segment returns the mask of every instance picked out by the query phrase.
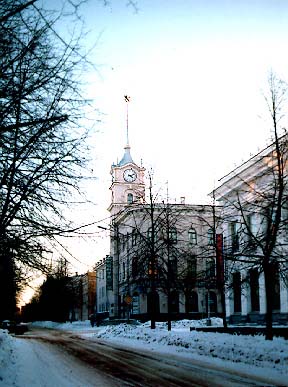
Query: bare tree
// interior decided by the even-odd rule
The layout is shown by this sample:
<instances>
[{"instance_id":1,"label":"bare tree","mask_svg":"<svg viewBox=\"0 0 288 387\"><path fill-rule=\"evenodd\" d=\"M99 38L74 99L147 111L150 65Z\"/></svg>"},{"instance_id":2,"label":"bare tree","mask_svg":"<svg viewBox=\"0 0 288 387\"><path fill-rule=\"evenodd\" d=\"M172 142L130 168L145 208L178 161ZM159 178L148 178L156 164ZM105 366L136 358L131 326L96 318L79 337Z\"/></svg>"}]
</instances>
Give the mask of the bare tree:
<instances>
[{"instance_id":1,"label":"bare tree","mask_svg":"<svg viewBox=\"0 0 288 387\"><path fill-rule=\"evenodd\" d=\"M179 307L183 303L183 295L186 301L186 314L189 309L187 301L195 289L203 288L202 294L207 289L216 291L215 268L215 251L213 243L213 231L211 235L211 244L208 243L207 231L213 228L213 210L211 206L195 206L183 204L173 204L159 200L159 195L154 193L151 174L149 180L149 188L146 202L142 204L136 203L125 209L121 214L116 216L114 224L118 231L116 235L118 249L120 276L120 293L130 295L138 288L147 295L147 301L148 313L151 320L151 328L154 329L157 318L164 317L159 315L159 293L166 296L168 329L171 330L171 319L180 317ZM198 229L198 245L194 240L192 233ZM191 228L194 223L195 229Z\"/></svg>"},{"instance_id":2,"label":"bare tree","mask_svg":"<svg viewBox=\"0 0 288 387\"><path fill-rule=\"evenodd\" d=\"M74 36L67 42L55 32L54 25L62 15L49 14L39 8L36 1L15 0L0 3L0 40L1 60L0 64L1 76L0 85L0 191L1 195L0 208L0 284L5 279L1 294L8 292L15 304L15 269L18 264L46 271L45 251L48 249L44 239L53 239L71 229L71 222L67 220L63 212L74 194L81 194L79 184L85 175L86 158L83 149L88 134L78 124L82 108L85 102L80 93L79 73L86 59L81 53L80 44L81 35ZM0 318L11 316L13 308L3 307L1 302L0 309L1 313ZM11 278L6 277L8 266Z\"/></svg>"},{"instance_id":3,"label":"bare tree","mask_svg":"<svg viewBox=\"0 0 288 387\"><path fill-rule=\"evenodd\" d=\"M219 188L215 190L216 198L220 199L223 204L224 212L223 221L226 225L226 257L229 262L229 271L232 270L233 280L231 285L234 292L234 304L237 310L241 311L241 295L239 291L241 284L249 286L251 293L251 309L259 312L259 280L262 273L264 278L266 301L266 339L273 340L273 312L280 309L280 276L287 282L287 160L287 135L279 135L281 120L284 116L283 109L286 103L287 85L271 73L268 80L269 91L265 98L272 123L272 144L252 158L230 174Z\"/></svg>"}]
</instances>

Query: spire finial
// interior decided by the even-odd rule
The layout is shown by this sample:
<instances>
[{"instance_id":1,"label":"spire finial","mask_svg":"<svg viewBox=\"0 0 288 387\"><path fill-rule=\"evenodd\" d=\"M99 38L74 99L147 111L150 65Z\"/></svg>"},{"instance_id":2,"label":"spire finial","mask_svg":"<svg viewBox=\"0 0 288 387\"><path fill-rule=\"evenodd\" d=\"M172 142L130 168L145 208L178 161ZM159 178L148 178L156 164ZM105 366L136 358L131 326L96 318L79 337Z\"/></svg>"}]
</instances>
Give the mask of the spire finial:
<instances>
[{"instance_id":1,"label":"spire finial","mask_svg":"<svg viewBox=\"0 0 288 387\"><path fill-rule=\"evenodd\" d=\"M130 101L130 96L126 95L124 95L124 99L126 103L126 131L127 141L127 145L129 145L129 136L128 121L128 105Z\"/></svg>"}]
</instances>

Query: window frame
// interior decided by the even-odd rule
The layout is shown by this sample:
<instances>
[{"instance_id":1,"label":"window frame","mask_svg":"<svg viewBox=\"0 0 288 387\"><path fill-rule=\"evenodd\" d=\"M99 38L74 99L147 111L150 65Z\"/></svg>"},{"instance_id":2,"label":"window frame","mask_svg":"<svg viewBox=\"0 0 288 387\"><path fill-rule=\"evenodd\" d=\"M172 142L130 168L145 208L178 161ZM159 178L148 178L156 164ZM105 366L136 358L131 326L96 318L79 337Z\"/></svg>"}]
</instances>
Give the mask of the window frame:
<instances>
[{"instance_id":1,"label":"window frame","mask_svg":"<svg viewBox=\"0 0 288 387\"><path fill-rule=\"evenodd\" d=\"M197 232L195 228L193 227L192 227L188 230L188 234L189 244L194 246L197 245Z\"/></svg>"}]
</instances>

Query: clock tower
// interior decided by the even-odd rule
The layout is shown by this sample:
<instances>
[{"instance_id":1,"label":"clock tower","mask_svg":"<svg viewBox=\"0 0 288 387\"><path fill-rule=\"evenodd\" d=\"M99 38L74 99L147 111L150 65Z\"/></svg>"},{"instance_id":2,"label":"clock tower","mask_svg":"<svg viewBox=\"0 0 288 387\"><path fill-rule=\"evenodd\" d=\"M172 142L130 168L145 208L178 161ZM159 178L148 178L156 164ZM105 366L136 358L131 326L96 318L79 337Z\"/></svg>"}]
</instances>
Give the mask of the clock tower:
<instances>
[{"instance_id":1,"label":"clock tower","mask_svg":"<svg viewBox=\"0 0 288 387\"><path fill-rule=\"evenodd\" d=\"M124 148L124 154L120 162L111 166L112 183L110 187L111 193L111 203L107 210L110 211L112 217L117 214L126 207L139 203L144 202L145 192L144 174L145 168L134 163L130 153L130 146L127 140L127 144Z\"/></svg>"}]
</instances>

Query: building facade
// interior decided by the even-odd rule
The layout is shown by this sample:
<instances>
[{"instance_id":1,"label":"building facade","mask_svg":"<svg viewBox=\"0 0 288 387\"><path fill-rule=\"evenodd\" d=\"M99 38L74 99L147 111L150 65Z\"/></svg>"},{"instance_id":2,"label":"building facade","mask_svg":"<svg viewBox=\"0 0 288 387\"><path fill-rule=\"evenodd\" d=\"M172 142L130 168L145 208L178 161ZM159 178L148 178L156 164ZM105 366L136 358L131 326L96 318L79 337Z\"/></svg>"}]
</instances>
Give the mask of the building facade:
<instances>
[{"instance_id":1,"label":"building facade","mask_svg":"<svg viewBox=\"0 0 288 387\"><path fill-rule=\"evenodd\" d=\"M111 203L108 209L111 215L110 234L110 255L113 260L113 286L114 302L109 301L110 311L110 316L124 318L132 316L139 319L148 320L153 312L158 320L166 320L168 316L174 318L200 318L214 315L221 315L222 311L221 297L217 285L217 268L215 242L217 231L217 220L219 208L215 206L195 205L186 205L183 199L180 204L158 203L151 197L151 191L145 196L144 168L134 163L130 153L130 145L124 147L124 155L119 163L111 167L112 182L111 187Z\"/></svg>"},{"instance_id":2,"label":"building facade","mask_svg":"<svg viewBox=\"0 0 288 387\"><path fill-rule=\"evenodd\" d=\"M70 278L69 286L72 296L71 304L70 308L69 317L70 321L74 321L78 320L83 321L88 320L90 315L94 313L96 308L96 272L92 271L81 275L76 275Z\"/></svg>"},{"instance_id":3,"label":"building facade","mask_svg":"<svg viewBox=\"0 0 288 387\"><path fill-rule=\"evenodd\" d=\"M288 258L287 175L287 139L283 136L277 151L274 143L262 151L221 179L221 184L213 193L222 207L221 219L224 238L224 251L226 271L226 314L230 323L264 323L267 315L267 302L271 303L273 323L288 323Z\"/></svg>"},{"instance_id":4,"label":"building facade","mask_svg":"<svg viewBox=\"0 0 288 387\"><path fill-rule=\"evenodd\" d=\"M115 314L115 305L113 289L114 288L113 273L113 257L107 255L104 259L97 263L95 267L96 275L96 312L109 312L109 315L114 316Z\"/></svg>"}]
</instances>

